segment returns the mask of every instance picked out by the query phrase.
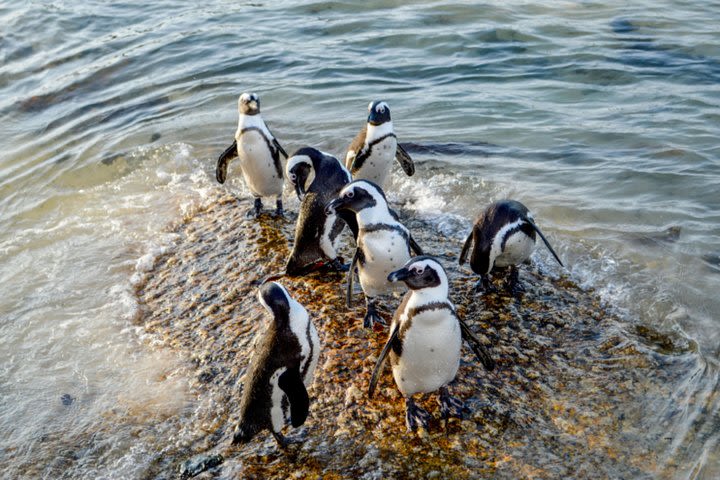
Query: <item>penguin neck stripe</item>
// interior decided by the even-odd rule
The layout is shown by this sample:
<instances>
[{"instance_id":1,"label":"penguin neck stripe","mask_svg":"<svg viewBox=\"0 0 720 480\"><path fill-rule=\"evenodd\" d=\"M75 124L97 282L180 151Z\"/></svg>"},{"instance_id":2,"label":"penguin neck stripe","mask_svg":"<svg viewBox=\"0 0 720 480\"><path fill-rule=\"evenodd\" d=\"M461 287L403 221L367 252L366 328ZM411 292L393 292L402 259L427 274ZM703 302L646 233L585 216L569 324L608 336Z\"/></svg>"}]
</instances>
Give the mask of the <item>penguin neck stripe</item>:
<instances>
[{"instance_id":1,"label":"penguin neck stripe","mask_svg":"<svg viewBox=\"0 0 720 480\"><path fill-rule=\"evenodd\" d=\"M371 156L373 147L379 143L390 137L397 138L393 132L390 132L368 143L367 149L359 153L356 158L353 165L353 169L355 172L361 168L365 160Z\"/></svg>"},{"instance_id":2,"label":"penguin neck stripe","mask_svg":"<svg viewBox=\"0 0 720 480\"><path fill-rule=\"evenodd\" d=\"M404 338L405 334L412 325L414 317L425 312L436 310L449 310L453 316L458 317L453 306L449 301L437 301L414 307L409 309L404 320L401 324L399 333L401 338Z\"/></svg>"},{"instance_id":3,"label":"penguin neck stripe","mask_svg":"<svg viewBox=\"0 0 720 480\"><path fill-rule=\"evenodd\" d=\"M446 309L451 311L454 316L455 311L451 303L447 301L439 301L426 304L411 308L409 312L409 319L423 312L442 309Z\"/></svg>"},{"instance_id":4,"label":"penguin neck stripe","mask_svg":"<svg viewBox=\"0 0 720 480\"><path fill-rule=\"evenodd\" d=\"M267 136L261 127L253 126L242 128L239 134L240 137L246 133L246 132L253 131L259 132L266 144L273 158L274 164L278 177L282 178L283 176L282 168L279 157L279 151L274 147L273 143Z\"/></svg>"},{"instance_id":5,"label":"penguin neck stripe","mask_svg":"<svg viewBox=\"0 0 720 480\"><path fill-rule=\"evenodd\" d=\"M508 240L512 235L521 231L530 237L532 235L528 235L526 231L529 226L524 222L508 230L503 237L501 241L501 251L504 251Z\"/></svg>"},{"instance_id":6,"label":"penguin neck stripe","mask_svg":"<svg viewBox=\"0 0 720 480\"><path fill-rule=\"evenodd\" d=\"M369 224L364 226L360 229L363 232L368 233L380 231L395 231L401 234L405 239L409 238L408 234L401 226L397 225L392 225L386 224L377 223L373 224Z\"/></svg>"}]
</instances>

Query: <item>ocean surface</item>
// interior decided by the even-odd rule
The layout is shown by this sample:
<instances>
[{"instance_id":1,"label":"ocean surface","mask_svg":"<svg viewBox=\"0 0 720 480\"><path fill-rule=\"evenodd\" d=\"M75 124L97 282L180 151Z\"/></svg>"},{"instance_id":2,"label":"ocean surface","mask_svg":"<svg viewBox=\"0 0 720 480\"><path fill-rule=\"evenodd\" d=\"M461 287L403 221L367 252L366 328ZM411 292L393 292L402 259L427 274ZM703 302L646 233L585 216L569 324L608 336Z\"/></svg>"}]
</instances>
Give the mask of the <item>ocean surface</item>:
<instances>
[{"instance_id":1,"label":"ocean surface","mask_svg":"<svg viewBox=\"0 0 720 480\"><path fill-rule=\"evenodd\" d=\"M628 333L641 327L685 337L696 343L697 370L670 401L682 412L668 424L649 425L648 437L670 428L678 440L659 457L660 467L680 453L687 466L681 478L717 478L720 441L720 57L720 2L650 0L465 2L461 1L369 2L170 2L0 2L0 343L0 472L4 478L22 477L33 464L38 477L62 470L66 478L141 478L151 459L138 432L169 416L190 415L196 400L189 390L182 357L155 345L133 321L140 311L133 287L175 240L170 227L209 203L213 190L228 189L240 196L250 195L237 171L223 187L213 180L216 157L232 142L237 120L237 96L251 90L261 96L263 117L288 152L309 144L340 156L366 119L368 102L382 98L390 104L396 133L416 161L417 175L407 179L396 166L389 189L390 200L433 222L443 234L463 239L479 209L494 199L513 198L526 204L568 268L561 271L544 248L537 248L535 262L592 290L625 320ZM57 438L88 435L107 428L118 415L137 419L111 429L103 447L62 453ZM173 443L182 433L159 430L155 434ZM287 189L287 209L298 208ZM703 432L684 443L683 432Z\"/></svg>"}]
</instances>

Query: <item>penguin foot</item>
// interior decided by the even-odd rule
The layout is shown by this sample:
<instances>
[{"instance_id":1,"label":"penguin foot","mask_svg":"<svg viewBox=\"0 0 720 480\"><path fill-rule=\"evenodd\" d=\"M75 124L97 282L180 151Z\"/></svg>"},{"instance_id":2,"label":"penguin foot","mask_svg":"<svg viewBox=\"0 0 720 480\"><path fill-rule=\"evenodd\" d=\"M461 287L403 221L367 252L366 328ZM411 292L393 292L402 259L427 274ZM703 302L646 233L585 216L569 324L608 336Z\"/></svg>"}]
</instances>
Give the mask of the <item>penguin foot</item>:
<instances>
[{"instance_id":1,"label":"penguin foot","mask_svg":"<svg viewBox=\"0 0 720 480\"><path fill-rule=\"evenodd\" d=\"M406 424L408 431L413 432L419 427L421 427L427 430L428 423L432 416L427 411L420 407L409 397L405 399L406 407Z\"/></svg>"},{"instance_id":2,"label":"penguin foot","mask_svg":"<svg viewBox=\"0 0 720 480\"><path fill-rule=\"evenodd\" d=\"M259 197L258 197L254 199L254 204L253 208L249 210L245 215L249 218L258 218L260 215L263 207L261 198Z\"/></svg>"},{"instance_id":3,"label":"penguin foot","mask_svg":"<svg viewBox=\"0 0 720 480\"><path fill-rule=\"evenodd\" d=\"M439 402L440 406L441 418L446 421L449 417L463 419L468 410L463 401L450 395L447 386L442 386L440 390Z\"/></svg>"},{"instance_id":4,"label":"penguin foot","mask_svg":"<svg viewBox=\"0 0 720 480\"><path fill-rule=\"evenodd\" d=\"M375 323L377 323L381 325L386 326L387 324L383 318L379 316L378 312L372 312L368 311L364 318L363 324L364 328L372 329Z\"/></svg>"},{"instance_id":5,"label":"penguin foot","mask_svg":"<svg viewBox=\"0 0 720 480\"><path fill-rule=\"evenodd\" d=\"M476 283L473 289L476 294L491 293L496 293L497 291L496 287L492 283L489 275L481 275L480 279Z\"/></svg>"},{"instance_id":6,"label":"penguin foot","mask_svg":"<svg viewBox=\"0 0 720 480\"><path fill-rule=\"evenodd\" d=\"M366 314L364 318L363 324L364 328L372 329L375 323L378 323L384 326L388 325L387 324L378 313L373 301L369 300L367 302L367 309Z\"/></svg>"},{"instance_id":7,"label":"penguin foot","mask_svg":"<svg viewBox=\"0 0 720 480\"><path fill-rule=\"evenodd\" d=\"M281 449L286 450L293 445L301 445L305 442L304 438L299 438L287 437L279 432L272 432L273 438L275 438L275 441Z\"/></svg>"},{"instance_id":8,"label":"penguin foot","mask_svg":"<svg viewBox=\"0 0 720 480\"><path fill-rule=\"evenodd\" d=\"M340 258L341 257L335 257L329 264L329 266L333 268L335 271L340 272L347 272L349 269L349 265L344 263L343 262Z\"/></svg>"},{"instance_id":9,"label":"penguin foot","mask_svg":"<svg viewBox=\"0 0 720 480\"><path fill-rule=\"evenodd\" d=\"M281 199L277 199L276 204L276 208L274 216L277 218L284 218L284 213L283 204Z\"/></svg>"},{"instance_id":10,"label":"penguin foot","mask_svg":"<svg viewBox=\"0 0 720 480\"><path fill-rule=\"evenodd\" d=\"M525 289L520 282L519 277L519 271L515 266L511 267L506 286L511 295L516 298L521 296L525 291Z\"/></svg>"}]
</instances>

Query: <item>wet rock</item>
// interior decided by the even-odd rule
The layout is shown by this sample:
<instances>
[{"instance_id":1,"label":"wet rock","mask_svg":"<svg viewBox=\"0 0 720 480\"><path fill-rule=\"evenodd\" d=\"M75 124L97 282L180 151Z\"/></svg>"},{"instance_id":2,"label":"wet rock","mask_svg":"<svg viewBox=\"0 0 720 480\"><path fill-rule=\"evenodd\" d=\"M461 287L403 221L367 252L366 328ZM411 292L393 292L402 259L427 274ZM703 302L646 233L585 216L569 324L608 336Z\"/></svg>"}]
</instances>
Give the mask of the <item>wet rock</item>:
<instances>
[{"instance_id":1,"label":"wet rock","mask_svg":"<svg viewBox=\"0 0 720 480\"><path fill-rule=\"evenodd\" d=\"M283 268L293 234L294 213L285 222L265 216L251 221L243 216L250 203L225 195L176 227L177 248L158 260L137 292L144 310L138 320L155 347L170 349L187 358L197 382L191 385L199 400L189 418L177 420L181 437L173 446L159 445L164 457L149 468L145 476L163 478L189 455L199 455L191 470L212 452L228 459L220 475L250 478L286 478L297 473L303 478L468 478L630 478L659 476L658 455L672 441L658 441L647 436L647 412L682 410L670 403L673 386L680 385L694 368L693 351L676 338L626 327L626 321L599 307L599 299L564 276L547 276L523 266L522 275L526 291L520 301L501 291L478 297L473 288L476 278L459 268L451 252L459 252L463 241L438 235L434 227L399 210L418 242L430 253L440 252L453 287L451 296L461 316L488 347L498 366L493 372L485 371L467 347L463 349L461 366L451 391L471 410L465 420L450 420L447 432L441 422L436 393L417 398L433 417L428 430L408 435L404 422L404 404L387 367L381 376L374 399L366 397L372 368L388 334L386 329L371 331L362 328L363 306L359 300L349 310L345 305L344 276L320 272L304 277L278 279L307 309L318 329L322 350L311 394L310 414L302 431L303 442L290 457L277 450L271 435L260 435L241 448L229 444L238 416L239 387L257 334L264 328L264 311L255 298L258 280ZM389 319L401 299L390 296L382 299L383 314ZM671 465L661 474L671 477L678 467ZM348 247L341 254L350 258Z\"/></svg>"},{"instance_id":2,"label":"wet rock","mask_svg":"<svg viewBox=\"0 0 720 480\"><path fill-rule=\"evenodd\" d=\"M184 462L181 466L179 472L181 479L186 479L194 477L208 470L216 467L222 464L224 460L223 456L219 454L213 454L211 455L204 455L192 458Z\"/></svg>"},{"instance_id":3,"label":"wet rock","mask_svg":"<svg viewBox=\"0 0 720 480\"><path fill-rule=\"evenodd\" d=\"M61 402L64 406L68 406L72 405L75 399L74 397L67 393L66 393L61 396Z\"/></svg>"}]
</instances>

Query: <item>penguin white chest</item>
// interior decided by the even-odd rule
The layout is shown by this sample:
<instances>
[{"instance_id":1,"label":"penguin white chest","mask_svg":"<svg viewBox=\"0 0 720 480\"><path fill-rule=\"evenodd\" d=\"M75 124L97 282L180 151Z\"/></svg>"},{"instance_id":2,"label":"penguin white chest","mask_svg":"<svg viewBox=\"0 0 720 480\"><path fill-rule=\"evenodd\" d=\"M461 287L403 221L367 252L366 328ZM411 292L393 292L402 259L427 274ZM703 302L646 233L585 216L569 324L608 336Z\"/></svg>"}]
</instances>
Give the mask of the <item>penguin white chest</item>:
<instances>
[{"instance_id":1,"label":"penguin white chest","mask_svg":"<svg viewBox=\"0 0 720 480\"><path fill-rule=\"evenodd\" d=\"M528 236L523 231L518 231L508 236L500 253L495 259L494 266L501 268L519 264L523 262L529 258L533 251L535 246L535 240Z\"/></svg>"},{"instance_id":2,"label":"penguin white chest","mask_svg":"<svg viewBox=\"0 0 720 480\"><path fill-rule=\"evenodd\" d=\"M402 344L402 352L400 356L395 358L392 369L394 378L399 389L403 395L408 396L417 393L426 393L434 391L450 382L455 378L459 366L461 342L461 332L457 318L444 308L420 313L412 317L410 326L405 332Z\"/></svg>"},{"instance_id":3,"label":"penguin white chest","mask_svg":"<svg viewBox=\"0 0 720 480\"><path fill-rule=\"evenodd\" d=\"M383 187L391 171L397 148L397 139L393 136L391 136L372 146L372 150L371 154L365 161L360 169L355 172L354 179L367 179Z\"/></svg>"},{"instance_id":4,"label":"penguin white chest","mask_svg":"<svg viewBox=\"0 0 720 480\"><path fill-rule=\"evenodd\" d=\"M358 274L361 285L366 296L372 297L394 291L402 291L405 287L400 283L392 283L387 280L388 274L402 267L410 258L409 249L405 238L398 232L387 230L361 233L358 244L366 260L358 266Z\"/></svg>"},{"instance_id":5,"label":"penguin white chest","mask_svg":"<svg viewBox=\"0 0 720 480\"><path fill-rule=\"evenodd\" d=\"M263 135L257 131L246 131L237 141L237 148L242 172L246 183L255 196L274 196L282 194L283 182L283 176L279 176L270 150Z\"/></svg>"}]
</instances>

